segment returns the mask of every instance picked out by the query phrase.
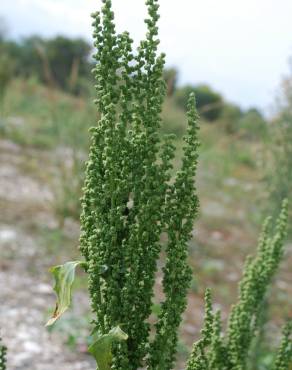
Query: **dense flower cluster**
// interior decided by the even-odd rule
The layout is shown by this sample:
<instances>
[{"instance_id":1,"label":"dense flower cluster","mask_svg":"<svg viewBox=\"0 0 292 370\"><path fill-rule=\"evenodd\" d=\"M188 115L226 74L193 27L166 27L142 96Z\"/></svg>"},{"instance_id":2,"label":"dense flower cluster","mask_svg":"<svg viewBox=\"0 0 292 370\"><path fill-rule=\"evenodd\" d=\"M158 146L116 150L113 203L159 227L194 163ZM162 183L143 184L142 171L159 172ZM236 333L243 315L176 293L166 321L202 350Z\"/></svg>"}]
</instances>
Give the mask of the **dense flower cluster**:
<instances>
[{"instance_id":1,"label":"dense flower cluster","mask_svg":"<svg viewBox=\"0 0 292 370\"><path fill-rule=\"evenodd\" d=\"M175 153L172 136L168 135L161 139L160 129L161 121L160 115L165 94L165 84L163 79L164 55L158 55L157 22L159 18L157 0L146 0L149 18L145 20L148 30L146 39L141 42L135 54L133 50L133 41L127 32L120 34L115 32L114 16L110 0L105 0L101 13L93 14L93 21L96 51L95 58L97 63L94 72L96 82L97 104L101 116L97 126L91 129L92 141L87 167L82 207L80 248L87 262L89 279L89 288L93 310L96 314L95 330L103 335L119 324L127 334L129 340L115 345L112 368L122 370L133 370L146 365L148 369L168 370L173 367L177 343L177 329L181 321L181 315L186 305L186 294L191 278L191 271L187 264L187 244L190 238L194 219L197 213L198 201L195 191L194 178L197 165L197 116L194 97L190 97L188 105L188 129L186 134L181 168L173 179L173 161ZM149 321L153 299L157 262L162 252L165 256L165 265L163 269L163 286L165 298L153 331L155 337L150 340L151 328Z\"/></svg>"},{"instance_id":2,"label":"dense flower cluster","mask_svg":"<svg viewBox=\"0 0 292 370\"><path fill-rule=\"evenodd\" d=\"M258 327L261 310L265 295L274 274L281 260L283 251L283 244L286 233L287 225L287 202L284 201L280 215L277 221L275 231L273 235L269 232L270 228L270 217L264 224L261 236L259 240L257 254L255 258L248 258L246 264L244 274L240 284L239 296L237 302L233 307L230 314L226 335L224 336L221 329L221 325L220 312L213 313L209 290L206 295L206 312L205 323L202 333L202 339L195 343L187 368L187 370L243 370L247 368L247 362L252 341L256 334ZM287 370L292 359L291 326L292 323L288 323L283 333L283 337L274 366L274 370Z\"/></svg>"}]
</instances>

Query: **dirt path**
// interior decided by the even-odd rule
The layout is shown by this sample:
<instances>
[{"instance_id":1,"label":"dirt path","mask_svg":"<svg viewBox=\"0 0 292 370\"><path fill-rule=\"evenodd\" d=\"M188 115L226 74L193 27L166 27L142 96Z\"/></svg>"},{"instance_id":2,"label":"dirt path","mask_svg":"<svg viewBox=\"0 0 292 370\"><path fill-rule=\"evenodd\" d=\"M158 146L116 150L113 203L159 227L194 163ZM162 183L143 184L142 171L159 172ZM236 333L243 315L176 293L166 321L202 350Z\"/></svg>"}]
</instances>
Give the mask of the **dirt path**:
<instances>
[{"instance_id":1,"label":"dirt path","mask_svg":"<svg viewBox=\"0 0 292 370\"><path fill-rule=\"evenodd\" d=\"M45 251L38 245L37 230L36 224L43 222L54 222L52 215L48 211L48 205L52 196L48 189L24 170L27 158L19 147L7 141L0 141L0 325L1 335L8 349L8 369L13 370L87 370L94 369L94 365L87 355L74 352L62 343L62 339L59 333L49 333L44 324L49 307L53 307L54 297L47 272L47 268L51 261L46 258Z\"/></svg>"}]
</instances>

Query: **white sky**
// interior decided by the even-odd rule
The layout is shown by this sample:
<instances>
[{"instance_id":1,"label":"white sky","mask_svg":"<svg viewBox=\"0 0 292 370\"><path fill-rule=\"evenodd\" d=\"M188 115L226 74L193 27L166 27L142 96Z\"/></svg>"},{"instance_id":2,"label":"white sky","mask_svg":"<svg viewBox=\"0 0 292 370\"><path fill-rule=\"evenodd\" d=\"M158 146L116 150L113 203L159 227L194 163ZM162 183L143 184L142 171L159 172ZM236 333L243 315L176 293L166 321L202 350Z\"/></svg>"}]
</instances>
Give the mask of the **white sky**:
<instances>
[{"instance_id":1,"label":"white sky","mask_svg":"<svg viewBox=\"0 0 292 370\"><path fill-rule=\"evenodd\" d=\"M167 55L167 66L177 66L180 72L180 83L193 83L206 82L225 96L229 100L237 103L244 107L257 106L266 111L274 98L281 79L288 70L288 58L292 53L292 0L160 0L160 30L161 48ZM18 37L34 33L49 36L60 34L71 36L82 36L90 40L92 31L90 13L100 8L100 0L0 0L0 15L6 20L10 35ZM135 40L140 40L145 30L145 26L142 20L146 14L144 0L112 0L119 30L129 30Z\"/></svg>"}]
</instances>

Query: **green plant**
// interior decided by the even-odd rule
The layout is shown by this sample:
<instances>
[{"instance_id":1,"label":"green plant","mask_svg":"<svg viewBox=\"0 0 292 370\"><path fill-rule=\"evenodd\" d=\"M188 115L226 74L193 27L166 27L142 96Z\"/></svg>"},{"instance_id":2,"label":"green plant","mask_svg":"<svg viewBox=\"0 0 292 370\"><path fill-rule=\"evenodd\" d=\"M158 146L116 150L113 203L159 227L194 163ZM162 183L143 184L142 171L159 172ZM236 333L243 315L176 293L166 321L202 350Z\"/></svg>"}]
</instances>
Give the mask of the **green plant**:
<instances>
[{"instance_id":1,"label":"green plant","mask_svg":"<svg viewBox=\"0 0 292 370\"><path fill-rule=\"evenodd\" d=\"M171 179L172 163L174 156L173 136L169 135L161 139L160 131L161 121L160 115L165 91L165 83L163 79L164 55L157 55L157 41L158 0L147 0L149 18L145 21L148 29L147 38L141 42L136 55L132 52L132 41L128 33L116 34L110 0L104 0L102 14L94 13L95 40L97 65L94 71L96 81L97 101L100 117L98 125L91 129L92 141L87 168L82 204L80 249L85 258L93 313L97 316L93 323L97 343L106 336L107 342L126 339L125 334L121 334L119 324L127 334L128 340L113 345L113 357L107 356L114 369L137 369L146 362L148 369L171 369L174 362L177 344L177 329L181 321L181 315L186 305L186 292L191 280L191 271L187 264L187 249L198 205L198 201L195 192L194 177L197 164L197 117L193 95L188 100L188 127L183 150L184 154L181 167L174 180ZM71 297L72 271L79 263L72 263L54 269L58 274L55 290L59 298L55 312L49 324L54 322L67 307ZM151 313L157 262L162 251L166 254L163 284L165 297L155 327L151 328L148 320ZM161 242L164 234L167 238L167 243ZM157 333L151 338L151 329ZM93 352L98 352L93 343Z\"/></svg>"},{"instance_id":2,"label":"green plant","mask_svg":"<svg viewBox=\"0 0 292 370\"><path fill-rule=\"evenodd\" d=\"M233 134L237 133L240 127L240 126L239 122L243 114L241 110L237 105L230 103L225 103L221 111L219 119L220 119L220 124L221 126L227 134Z\"/></svg>"},{"instance_id":3,"label":"green plant","mask_svg":"<svg viewBox=\"0 0 292 370\"><path fill-rule=\"evenodd\" d=\"M6 370L6 358L7 348L2 344L1 337L0 338L0 370Z\"/></svg>"},{"instance_id":4,"label":"green plant","mask_svg":"<svg viewBox=\"0 0 292 370\"><path fill-rule=\"evenodd\" d=\"M277 355L274 366L274 370L286 370L291 367L292 357L292 321L290 321L283 327L282 339L278 350Z\"/></svg>"},{"instance_id":5,"label":"green plant","mask_svg":"<svg viewBox=\"0 0 292 370\"><path fill-rule=\"evenodd\" d=\"M283 242L286 235L287 223L287 204L286 200L283 204L281 213L277 221L273 236L270 231L270 218L268 218L264 224L261 236L258 245L257 254L255 258L250 256L247 259L243 277L240 283L239 295L236 303L232 308L229 318L226 333L222 332L220 311L214 313L212 307L210 289L206 293L206 299L205 319L204 326L202 330L202 338L194 344L192 353L186 370L205 370L209 369L216 370L241 370L246 369L249 359L251 346L254 339L260 329L260 321L263 302L268 288L281 260L283 252ZM273 369L278 370L287 370L292 359L292 355L291 328L292 322L288 322L283 331L283 338L274 364Z\"/></svg>"},{"instance_id":6,"label":"green plant","mask_svg":"<svg viewBox=\"0 0 292 370\"><path fill-rule=\"evenodd\" d=\"M190 236L198 202L194 192L194 176L197 158L197 131L194 99L190 98L188 105L189 128L185 141L183 165L174 182L170 182L174 148L168 135L162 144L159 135L161 108L165 91L163 77L164 55L157 56L158 8L157 0L147 1L149 17L146 21L148 28L147 39L141 42L137 56L132 55L132 41L127 32L116 36L110 1L104 1L102 24L99 13L95 14L96 42L97 51L95 55L97 65L94 71L97 83L97 102L101 118L97 127L92 129L93 137L86 177L82 217L81 251L88 263L89 285L93 310L97 313L96 330L104 334L120 323L130 338L115 349L114 366L120 369L138 369L146 356L149 370L155 368L168 369L172 367L177 341L177 330L186 302L186 290L192 277L187 262L187 242ZM162 247L160 241L162 233L166 233L168 240L165 247L166 257L163 282L165 297L156 326L156 335L153 341L149 341L150 327L148 320L150 316L157 263ZM106 266L107 271L101 275L101 266Z\"/></svg>"},{"instance_id":7,"label":"green plant","mask_svg":"<svg viewBox=\"0 0 292 370\"><path fill-rule=\"evenodd\" d=\"M65 219L68 217L78 220L80 216L80 211L81 207L80 202L81 191L84 180L84 164L80 154L73 146L72 150L67 150L67 158L61 160L57 157L57 167L58 169L57 180L54 184L54 196L53 207L61 227L64 226Z\"/></svg>"}]
</instances>

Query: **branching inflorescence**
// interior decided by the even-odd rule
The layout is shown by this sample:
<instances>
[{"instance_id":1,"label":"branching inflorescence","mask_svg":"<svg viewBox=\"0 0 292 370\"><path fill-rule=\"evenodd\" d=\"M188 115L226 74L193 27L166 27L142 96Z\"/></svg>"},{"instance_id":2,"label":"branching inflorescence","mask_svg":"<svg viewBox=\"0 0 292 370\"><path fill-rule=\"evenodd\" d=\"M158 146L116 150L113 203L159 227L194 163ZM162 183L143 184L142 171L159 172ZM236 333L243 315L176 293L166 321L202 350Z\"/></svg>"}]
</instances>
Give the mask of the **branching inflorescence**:
<instances>
[{"instance_id":1,"label":"branching inflorescence","mask_svg":"<svg viewBox=\"0 0 292 370\"><path fill-rule=\"evenodd\" d=\"M191 271L187 264L187 243L190 238L194 219L197 213L198 200L195 194L194 178L197 164L197 118L194 97L190 97L188 107L188 129L186 135L182 165L175 178L171 181L175 148L172 143L173 137L168 135L162 139L159 131L161 124L160 114L165 93L165 84L163 79L164 55L158 55L157 22L159 18L157 0L148 0L147 38L140 43L136 54L133 53L133 42L128 33L116 34L111 1L105 0L101 13L94 13L94 32L96 51L95 58L97 62L94 72L96 82L97 104L101 117L96 127L92 128L92 141L86 174L81 221L82 229L80 242L82 253L88 263L89 287L93 310L96 314L95 328L102 335L119 324L128 335L128 341L116 345L112 368L120 369L136 369L146 364L149 369L171 370L174 361L177 342L177 331L186 303L186 294L191 278ZM150 319L157 262L162 249L166 255L163 283L165 297L155 328L154 339L150 341ZM162 234L167 235L167 242L162 243Z\"/></svg>"},{"instance_id":2,"label":"branching inflorescence","mask_svg":"<svg viewBox=\"0 0 292 370\"><path fill-rule=\"evenodd\" d=\"M206 311L205 324L202 334L203 339L194 344L193 350L186 370L242 370L247 369L247 364L249 356L249 352L253 338L256 336L263 302L268 288L281 260L283 252L283 245L287 227L287 201L283 201L282 210L276 224L275 232L271 236L270 229L270 218L268 218L264 224L258 245L257 254L255 258L248 257L246 264L242 280L241 279L239 294L237 302L232 308L229 319L226 335L224 337L221 326L220 312L213 313L210 294L207 290L206 299ZM283 337L281 345L279 349L274 366L274 370L287 370L292 359L291 326L292 322L288 322L283 331Z\"/></svg>"}]
</instances>

